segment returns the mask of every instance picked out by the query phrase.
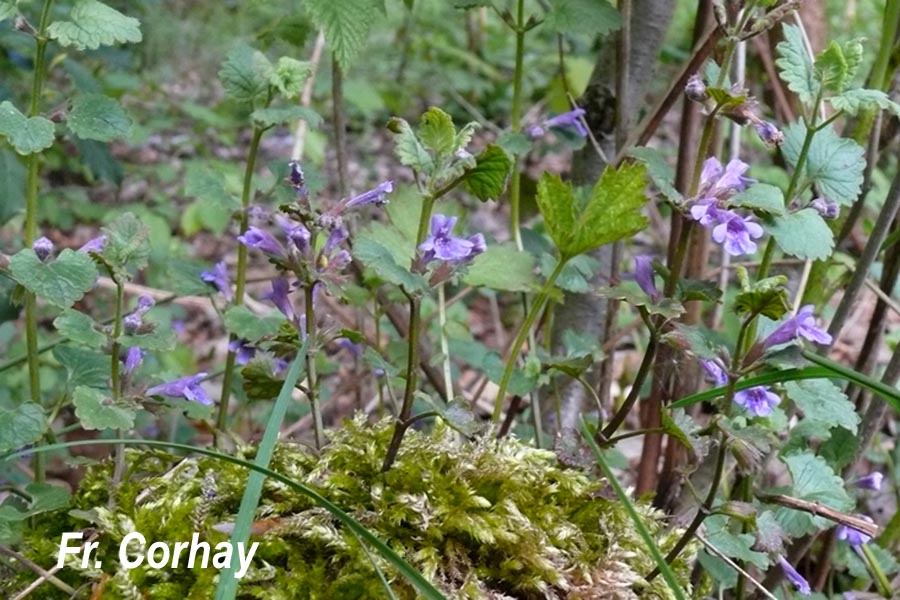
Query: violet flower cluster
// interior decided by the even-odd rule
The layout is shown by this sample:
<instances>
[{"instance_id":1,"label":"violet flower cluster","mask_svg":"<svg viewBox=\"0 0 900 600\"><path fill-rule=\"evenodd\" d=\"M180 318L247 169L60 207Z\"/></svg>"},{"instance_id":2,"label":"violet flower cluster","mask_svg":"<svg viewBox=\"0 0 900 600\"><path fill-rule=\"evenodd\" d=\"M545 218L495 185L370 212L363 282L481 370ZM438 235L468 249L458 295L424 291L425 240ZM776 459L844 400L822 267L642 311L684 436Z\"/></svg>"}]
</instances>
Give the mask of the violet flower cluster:
<instances>
[{"instance_id":1,"label":"violet flower cluster","mask_svg":"<svg viewBox=\"0 0 900 600\"><path fill-rule=\"evenodd\" d=\"M483 235L479 233L466 238L454 237L452 233L458 218L454 216L447 216L440 214L435 214L431 217L430 234L418 248L423 254L422 260L425 265L433 260L453 262L463 262L468 261L486 250L486 243Z\"/></svg>"},{"instance_id":2,"label":"violet flower cluster","mask_svg":"<svg viewBox=\"0 0 900 600\"><path fill-rule=\"evenodd\" d=\"M543 137L549 128L558 128L574 130L580 137L586 137L590 134L582 121L586 112L583 108L577 108L548 119L539 124L532 125L526 129L526 135L533 140Z\"/></svg>"},{"instance_id":3,"label":"violet flower cluster","mask_svg":"<svg viewBox=\"0 0 900 600\"><path fill-rule=\"evenodd\" d=\"M736 256L755 253L758 245L753 241L763 236L763 228L751 217L745 217L726 207L727 201L734 195L745 190L754 180L745 177L744 173L749 169L749 165L737 159L732 160L724 167L716 157L710 157L703 164L698 192L691 202L689 215L704 227L712 229L712 238L724 248L729 255Z\"/></svg>"},{"instance_id":4,"label":"violet flower cluster","mask_svg":"<svg viewBox=\"0 0 900 600\"><path fill-rule=\"evenodd\" d=\"M795 316L788 319L767 337L763 342L763 349L791 342L800 337L821 345L830 345L832 341L832 336L817 326L814 314L814 306L810 304L802 307Z\"/></svg>"}]
</instances>

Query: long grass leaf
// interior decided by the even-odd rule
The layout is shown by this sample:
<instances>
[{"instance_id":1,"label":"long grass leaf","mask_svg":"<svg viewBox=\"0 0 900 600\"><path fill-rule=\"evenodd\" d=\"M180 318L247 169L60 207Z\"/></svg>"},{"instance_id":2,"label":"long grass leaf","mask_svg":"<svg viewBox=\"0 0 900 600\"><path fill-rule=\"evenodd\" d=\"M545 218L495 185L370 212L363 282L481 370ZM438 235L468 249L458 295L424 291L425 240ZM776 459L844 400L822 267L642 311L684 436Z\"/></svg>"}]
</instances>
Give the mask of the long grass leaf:
<instances>
[{"instance_id":1,"label":"long grass leaf","mask_svg":"<svg viewBox=\"0 0 900 600\"><path fill-rule=\"evenodd\" d=\"M768 373L739 381L734 389L741 390L757 386L796 380L828 378L834 375L831 371L823 367L807 367L803 368L797 368ZM669 405L672 409L686 407L697 403L716 399L725 395L727 387L722 386L687 396L676 401Z\"/></svg>"},{"instance_id":2,"label":"long grass leaf","mask_svg":"<svg viewBox=\"0 0 900 600\"><path fill-rule=\"evenodd\" d=\"M672 570L666 561L662 553L628 495L603 457L600 449L594 440L587 424L582 417L581 425L583 436L592 449L599 466L622 503L647 547L647 551L651 554L659 569L661 574L677 600L688 600Z\"/></svg>"},{"instance_id":3,"label":"long grass leaf","mask_svg":"<svg viewBox=\"0 0 900 600\"><path fill-rule=\"evenodd\" d=\"M858 372L851 368L845 366L807 350L802 353L804 357L830 372L830 376L836 376L852 382L870 391L879 396L891 405L896 411L900 412L900 391L878 380Z\"/></svg>"}]
</instances>

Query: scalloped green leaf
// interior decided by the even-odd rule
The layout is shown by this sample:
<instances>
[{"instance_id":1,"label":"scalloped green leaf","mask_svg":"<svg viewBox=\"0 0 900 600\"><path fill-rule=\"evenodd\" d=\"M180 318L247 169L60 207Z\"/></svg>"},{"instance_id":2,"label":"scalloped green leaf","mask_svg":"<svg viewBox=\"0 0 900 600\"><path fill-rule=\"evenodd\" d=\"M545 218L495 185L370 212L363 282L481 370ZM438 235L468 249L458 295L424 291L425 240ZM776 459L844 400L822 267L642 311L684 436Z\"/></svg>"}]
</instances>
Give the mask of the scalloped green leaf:
<instances>
[{"instance_id":1,"label":"scalloped green leaf","mask_svg":"<svg viewBox=\"0 0 900 600\"><path fill-rule=\"evenodd\" d=\"M15 280L36 295L61 308L68 308L83 297L85 293L94 287L97 279L97 270L91 258L85 254L68 249L63 250L56 259L42 262L31 249L24 249L10 259L10 272Z\"/></svg>"},{"instance_id":2,"label":"scalloped green leaf","mask_svg":"<svg viewBox=\"0 0 900 600\"><path fill-rule=\"evenodd\" d=\"M815 209L807 208L796 212L776 216L770 221L765 223L765 227L785 253L803 259L821 260L830 256L834 247L834 240L833 233L822 217Z\"/></svg>"},{"instance_id":3,"label":"scalloped green leaf","mask_svg":"<svg viewBox=\"0 0 900 600\"><path fill-rule=\"evenodd\" d=\"M504 150L499 146L492 144L476 157L476 165L466 175L465 183L468 190L481 201L496 200L501 196L506 187L510 171L512 167L512 161Z\"/></svg>"},{"instance_id":4,"label":"scalloped green leaf","mask_svg":"<svg viewBox=\"0 0 900 600\"><path fill-rule=\"evenodd\" d=\"M52 146L55 138L55 128L52 122L41 116L27 117L22 113L9 101L0 102L0 135L4 136L19 154L27 155L39 152Z\"/></svg>"},{"instance_id":5,"label":"scalloped green leaf","mask_svg":"<svg viewBox=\"0 0 900 600\"><path fill-rule=\"evenodd\" d=\"M101 348L106 342L108 337L99 331L99 326L89 315L73 309L69 309L65 311L54 320L53 324L59 333L68 339L92 348Z\"/></svg>"},{"instance_id":6,"label":"scalloped green leaf","mask_svg":"<svg viewBox=\"0 0 900 600\"><path fill-rule=\"evenodd\" d=\"M80 421L83 428L89 430L100 430L113 429L128 430L133 427L136 414L135 409L112 404L102 391L97 389L82 386L75 389L72 400L75 407L75 415Z\"/></svg>"},{"instance_id":7,"label":"scalloped green leaf","mask_svg":"<svg viewBox=\"0 0 900 600\"><path fill-rule=\"evenodd\" d=\"M127 16L98 0L76 0L69 15L69 20L52 22L46 31L49 37L64 46L72 46L79 50L96 49L100 47L122 43L137 43L143 41L138 19Z\"/></svg>"},{"instance_id":8,"label":"scalloped green leaf","mask_svg":"<svg viewBox=\"0 0 900 600\"><path fill-rule=\"evenodd\" d=\"M66 121L69 128L79 138L104 142L109 142L116 139L127 138L130 134L133 122L121 104L113 98L100 94L80 94L74 101Z\"/></svg>"},{"instance_id":9,"label":"scalloped green leaf","mask_svg":"<svg viewBox=\"0 0 900 600\"><path fill-rule=\"evenodd\" d=\"M0 405L0 452L14 450L35 442L40 439L47 428L46 416L42 407L34 402L26 402L12 408L8 408Z\"/></svg>"}]
</instances>

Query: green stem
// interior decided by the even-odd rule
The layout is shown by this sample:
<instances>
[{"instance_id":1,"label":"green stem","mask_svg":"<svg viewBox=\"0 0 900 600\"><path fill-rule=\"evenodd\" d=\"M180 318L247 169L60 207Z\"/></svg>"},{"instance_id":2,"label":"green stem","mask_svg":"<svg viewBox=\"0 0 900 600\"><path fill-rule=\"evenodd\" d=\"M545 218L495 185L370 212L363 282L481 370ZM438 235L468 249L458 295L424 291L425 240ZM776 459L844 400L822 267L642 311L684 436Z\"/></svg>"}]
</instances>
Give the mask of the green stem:
<instances>
[{"instance_id":1,"label":"green stem","mask_svg":"<svg viewBox=\"0 0 900 600\"><path fill-rule=\"evenodd\" d=\"M519 131L521 126L523 86L524 40L525 36L524 21L524 0L517 0L515 65L513 77L513 99L511 111L511 128L514 133ZM511 235L520 251L523 247L520 228L520 207L521 185L520 161L517 154L514 161L512 181L510 187L510 217Z\"/></svg>"},{"instance_id":2,"label":"green stem","mask_svg":"<svg viewBox=\"0 0 900 600\"><path fill-rule=\"evenodd\" d=\"M411 416L418 379L419 363L419 340L421 325L420 309L421 305L421 298L416 292L407 293L410 305L408 348L408 357L406 373L406 383L402 405L382 467L382 472L388 471L395 460L408 425L406 423ZM416 240L416 249L420 246L426 237L433 207L437 197L447 192L426 195L421 210Z\"/></svg>"},{"instance_id":3,"label":"green stem","mask_svg":"<svg viewBox=\"0 0 900 600\"><path fill-rule=\"evenodd\" d=\"M324 430L322 416L317 394L317 376L315 360L316 350L316 339L317 331L314 307L313 303L315 282L311 282L305 288L306 347L306 362L308 385L307 395L310 402L313 419L315 442L317 451L324 446ZM312 248L316 240L312 239L310 243Z\"/></svg>"},{"instance_id":4,"label":"green stem","mask_svg":"<svg viewBox=\"0 0 900 600\"><path fill-rule=\"evenodd\" d=\"M113 273L110 273L116 285L115 316L113 326L111 352L111 386L113 406L117 405L121 396L120 365L120 348L119 339L122 334L124 299L124 286ZM113 491L108 498L110 507L114 505L116 496L115 492L122 480L125 468L125 448L121 445L114 447L114 468L111 487ZM121 429L117 433L117 437L121 438L125 437L125 431Z\"/></svg>"},{"instance_id":5,"label":"green stem","mask_svg":"<svg viewBox=\"0 0 900 600\"><path fill-rule=\"evenodd\" d=\"M35 295L29 291L25 291L25 329L29 383L30 400L40 406L42 402L40 384L37 315L37 304ZM35 34L36 48L33 78L28 117L39 115L40 101L46 76L46 49L49 39L45 36L53 0L44 0L38 28ZM37 237L37 223L39 176L41 154L35 153L28 156L25 201L25 245L30 248ZM36 455L33 460L35 480L40 483L45 479L45 458L41 455Z\"/></svg>"},{"instance_id":6,"label":"green stem","mask_svg":"<svg viewBox=\"0 0 900 600\"><path fill-rule=\"evenodd\" d=\"M891 584L881 567L877 558L867 544L863 544L859 549L864 558L867 566L875 581L880 594L885 598L894 598Z\"/></svg>"},{"instance_id":7,"label":"green stem","mask_svg":"<svg viewBox=\"0 0 900 600\"><path fill-rule=\"evenodd\" d=\"M542 309L556 280L569 260L569 257L561 257L554 270L550 275L535 299L510 349L505 362L505 367L495 402L492 419L495 424L499 423L508 386L521 348L529 334L531 328Z\"/></svg>"},{"instance_id":8,"label":"green stem","mask_svg":"<svg viewBox=\"0 0 900 600\"><path fill-rule=\"evenodd\" d=\"M249 223L249 209L252 192L252 184L260 143L265 130L256 126L249 150L244 174L241 201L240 226L240 235L247 231ZM236 352L229 351L227 356L216 423L216 440L218 444L220 432L224 432L227 426L228 407L233 376L236 363ZM248 249L244 244L239 244L237 250L237 260L234 305L242 305L244 297L248 260ZM237 339L232 335L230 341Z\"/></svg>"}]
</instances>

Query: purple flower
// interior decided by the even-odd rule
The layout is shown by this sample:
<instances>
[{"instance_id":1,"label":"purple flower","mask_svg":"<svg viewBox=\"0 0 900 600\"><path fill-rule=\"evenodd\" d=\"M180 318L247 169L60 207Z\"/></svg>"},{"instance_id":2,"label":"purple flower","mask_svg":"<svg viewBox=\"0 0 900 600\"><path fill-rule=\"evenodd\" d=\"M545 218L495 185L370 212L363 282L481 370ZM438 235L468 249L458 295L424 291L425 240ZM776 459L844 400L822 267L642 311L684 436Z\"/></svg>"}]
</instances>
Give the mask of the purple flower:
<instances>
[{"instance_id":1,"label":"purple flower","mask_svg":"<svg viewBox=\"0 0 900 600\"><path fill-rule=\"evenodd\" d=\"M734 257L744 254L751 254L757 250L757 244L751 240L763 236L763 228L749 218L744 218L730 211L719 211L719 219L725 219L713 228L712 237L718 243L722 244L726 252Z\"/></svg>"},{"instance_id":2,"label":"purple flower","mask_svg":"<svg viewBox=\"0 0 900 600\"><path fill-rule=\"evenodd\" d=\"M837 539L845 541L853 547L856 548L865 544L871 540L871 536L861 531L846 525L840 525L837 530ZM864 515L859 515L865 520L869 522L873 522L872 519Z\"/></svg>"},{"instance_id":3,"label":"purple flower","mask_svg":"<svg viewBox=\"0 0 900 600\"><path fill-rule=\"evenodd\" d=\"M793 341L799 335L810 341L824 345L832 344L832 336L825 331L816 326L816 320L813 314L814 306L810 304L802 307L795 316L790 318L781 325L764 340L763 347L768 348Z\"/></svg>"},{"instance_id":4,"label":"purple flower","mask_svg":"<svg viewBox=\"0 0 900 600\"><path fill-rule=\"evenodd\" d=\"M581 120L586 113L585 109L577 108L576 109L560 114L545 121L543 125L546 128L554 127L563 128L574 128L580 137L588 137L588 132Z\"/></svg>"},{"instance_id":5,"label":"purple flower","mask_svg":"<svg viewBox=\"0 0 900 600\"><path fill-rule=\"evenodd\" d=\"M289 366L289 361L284 358L280 357L276 357L274 360L273 374L277 375L286 370Z\"/></svg>"},{"instance_id":6,"label":"purple flower","mask_svg":"<svg viewBox=\"0 0 900 600\"><path fill-rule=\"evenodd\" d=\"M286 278L277 278L272 280L272 290L264 294L262 298L270 300L289 320L294 321L294 313L290 299L288 295L290 292L290 284Z\"/></svg>"},{"instance_id":7,"label":"purple flower","mask_svg":"<svg viewBox=\"0 0 900 600\"><path fill-rule=\"evenodd\" d=\"M258 249L270 255L285 258L285 248L273 236L264 230L254 226L250 226L244 234L237 237L238 241L248 247Z\"/></svg>"},{"instance_id":8,"label":"purple flower","mask_svg":"<svg viewBox=\"0 0 900 600\"><path fill-rule=\"evenodd\" d=\"M781 400L779 396L771 391L768 386L756 386L735 393L734 398L735 403L744 407L751 413L756 416L763 417L770 415L773 408L779 404Z\"/></svg>"},{"instance_id":9,"label":"purple flower","mask_svg":"<svg viewBox=\"0 0 900 600\"><path fill-rule=\"evenodd\" d=\"M393 181L388 180L375 188L353 198L346 203L345 208L351 208L374 203L377 206L382 206L387 203L386 194L393 192Z\"/></svg>"},{"instance_id":10,"label":"purple flower","mask_svg":"<svg viewBox=\"0 0 900 600\"><path fill-rule=\"evenodd\" d=\"M155 300L151 296L145 295L141 295L138 299L137 309L136 310L142 314L150 310L155 304Z\"/></svg>"},{"instance_id":11,"label":"purple flower","mask_svg":"<svg viewBox=\"0 0 900 600\"><path fill-rule=\"evenodd\" d=\"M531 125L525 130L526 136L532 139L538 139L544 136L546 132L544 128L539 125Z\"/></svg>"},{"instance_id":12,"label":"purple flower","mask_svg":"<svg viewBox=\"0 0 900 600\"><path fill-rule=\"evenodd\" d=\"M143 315L147 312L154 306L155 302L151 296L143 295L139 297L137 307L134 311L123 318L123 323L125 331L133 334L139 330L143 324Z\"/></svg>"},{"instance_id":13,"label":"purple flower","mask_svg":"<svg viewBox=\"0 0 900 600\"><path fill-rule=\"evenodd\" d=\"M356 357L361 356L362 352L362 347L358 344L345 337L341 337L336 340L338 344L341 348L349 351L352 355Z\"/></svg>"},{"instance_id":14,"label":"purple flower","mask_svg":"<svg viewBox=\"0 0 900 600\"><path fill-rule=\"evenodd\" d=\"M697 74L693 74L689 78L685 86L685 94L688 99L697 102L704 102L708 97L706 87L702 80Z\"/></svg>"},{"instance_id":15,"label":"purple flower","mask_svg":"<svg viewBox=\"0 0 900 600\"><path fill-rule=\"evenodd\" d=\"M728 382L728 376L720 359L716 358L711 360L707 359L701 359L700 363L706 374L706 379L712 383L720 387L726 385Z\"/></svg>"},{"instance_id":16,"label":"purple flower","mask_svg":"<svg viewBox=\"0 0 900 600\"><path fill-rule=\"evenodd\" d=\"M635 278L640 288L655 302L659 297L659 293L655 283L655 276L652 264L653 259L649 256L645 255L635 256Z\"/></svg>"},{"instance_id":17,"label":"purple flower","mask_svg":"<svg viewBox=\"0 0 900 600\"><path fill-rule=\"evenodd\" d=\"M784 557L779 555L777 560L787 578L795 588L801 595L811 595L811 589L807 580L801 575L796 570Z\"/></svg>"},{"instance_id":18,"label":"purple flower","mask_svg":"<svg viewBox=\"0 0 900 600\"><path fill-rule=\"evenodd\" d=\"M470 258L476 256L485 252L487 248L485 239L482 233L477 233L467 238L468 241L472 243L472 249L470 253Z\"/></svg>"},{"instance_id":19,"label":"purple flower","mask_svg":"<svg viewBox=\"0 0 900 600\"><path fill-rule=\"evenodd\" d=\"M726 199L735 193L740 192L747 188L755 180L742 176L749 169L749 165L737 159L733 159L724 167L716 157L709 157L704 163L702 169L698 197L707 199L714 198L721 200Z\"/></svg>"},{"instance_id":20,"label":"purple flower","mask_svg":"<svg viewBox=\"0 0 900 600\"><path fill-rule=\"evenodd\" d=\"M323 254L328 255L335 248L349 238L349 232L344 226L338 226L330 232L323 249Z\"/></svg>"},{"instance_id":21,"label":"purple flower","mask_svg":"<svg viewBox=\"0 0 900 600\"><path fill-rule=\"evenodd\" d=\"M246 365L255 355L256 349L248 344L245 340L236 339L230 342L228 347L230 351L236 354L236 362L240 365Z\"/></svg>"},{"instance_id":22,"label":"purple flower","mask_svg":"<svg viewBox=\"0 0 900 600\"><path fill-rule=\"evenodd\" d=\"M87 253L92 252L99 253L103 251L107 239L104 234L89 241L79 248L78 252Z\"/></svg>"},{"instance_id":23,"label":"purple flower","mask_svg":"<svg viewBox=\"0 0 900 600\"><path fill-rule=\"evenodd\" d=\"M302 187L305 183L305 179L300 162L291 160L289 164L290 171L289 180L292 185L297 188Z\"/></svg>"},{"instance_id":24,"label":"purple flower","mask_svg":"<svg viewBox=\"0 0 900 600\"><path fill-rule=\"evenodd\" d=\"M700 223L704 227L711 227L717 224L720 220L721 213L728 211L722 211L718 208L716 199L703 199L696 202L691 206L690 211L692 218Z\"/></svg>"},{"instance_id":25,"label":"purple flower","mask_svg":"<svg viewBox=\"0 0 900 600\"><path fill-rule=\"evenodd\" d=\"M817 196L809 205L816 210L823 217L829 219L834 219L838 217L840 210L838 204Z\"/></svg>"},{"instance_id":26,"label":"purple flower","mask_svg":"<svg viewBox=\"0 0 900 600\"><path fill-rule=\"evenodd\" d=\"M124 373L129 374L139 367L142 362L145 355L145 351L138 347L132 347L127 350L124 361Z\"/></svg>"},{"instance_id":27,"label":"purple flower","mask_svg":"<svg viewBox=\"0 0 900 600\"><path fill-rule=\"evenodd\" d=\"M200 277L203 281L211 284L219 290L224 296L226 300L230 302L233 297L230 281L228 275L226 263L223 260L216 263L214 270L205 270L201 272Z\"/></svg>"},{"instance_id":28,"label":"purple flower","mask_svg":"<svg viewBox=\"0 0 900 600\"><path fill-rule=\"evenodd\" d=\"M33 242L32 249L40 260L41 262L45 262L50 257L54 250L54 243L46 237L42 236Z\"/></svg>"},{"instance_id":29,"label":"purple flower","mask_svg":"<svg viewBox=\"0 0 900 600\"><path fill-rule=\"evenodd\" d=\"M784 136L777 126L770 122L766 121L759 121L754 124L754 126L761 140L767 145L771 146L781 144L784 140Z\"/></svg>"},{"instance_id":30,"label":"purple flower","mask_svg":"<svg viewBox=\"0 0 900 600\"><path fill-rule=\"evenodd\" d=\"M856 480L854 484L857 488L862 489L876 491L880 491L884 475L877 471L871 473Z\"/></svg>"},{"instance_id":31,"label":"purple flower","mask_svg":"<svg viewBox=\"0 0 900 600\"><path fill-rule=\"evenodd\" d=\"M152 387L147 390L147 395L157 395L173 397L182 397L190 401L194 401L204 405L212 405L212 401L200 384L201 381L206 377L207 373L203 372L194 375L181 378L159 385Z\"/></svg>"},{"instance_id":32,"label":"purple flower","mask_svg":"<svg viewBox=\"0 0 900 600\"><path fill-rule=\"evenodd\" d=\"M461 261L470 259L477 254L478 246L483 246L483 237L478 244L471 239L466 239L452 236L452 231L457 221L457 217L450 217L436 213L431 219L431 235L418 247L424 254L423 258L426 263L434 259L446 261Z\"/></svg>"},{"instance_id":33,"label":"purple flower","mask_svg":"<svg viewBox=\"0 0 900 600\"><path fill-rule=\"evenodd\" d=\"M286 238L301 252L305 252L308 247L311 236L310 231L302 224L296 223L280 215L276 215L275 220L284 233Z\"/></svg>"},{"instance_id":34,"label":"purple flower","mask_svg":"<svg viewBox=\"0 0 900 600\"><path fill-rule=\"evenodd\" d=\"M352 258L350 254L347 250L341 250L329 259L326 267L326 271L334 273L343 271L352 261ZM318 292L318 286L313 291Z\"/></svg>"}]
</instances>

